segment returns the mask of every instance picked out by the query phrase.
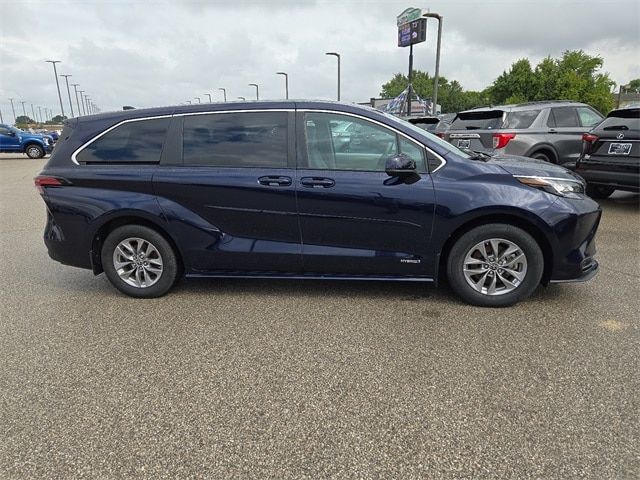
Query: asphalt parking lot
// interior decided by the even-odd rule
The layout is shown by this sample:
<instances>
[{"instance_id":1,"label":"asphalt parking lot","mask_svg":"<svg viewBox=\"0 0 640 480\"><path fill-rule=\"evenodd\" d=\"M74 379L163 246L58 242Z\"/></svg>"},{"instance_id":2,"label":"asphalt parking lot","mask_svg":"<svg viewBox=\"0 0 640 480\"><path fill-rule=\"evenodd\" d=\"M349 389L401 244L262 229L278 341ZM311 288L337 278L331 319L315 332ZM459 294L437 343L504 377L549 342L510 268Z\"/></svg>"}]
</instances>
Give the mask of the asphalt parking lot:
<instances>
[{"instance_id":1,"label":"asphalt parking lot","mask_svg":"<svg viewBox=\"0 0 640 480\"><path fill-rule=\"evenodd\" d=\"M447 289L409 283L236 280L187 280L165 298L138 301L121 295L101 276L50 261L43 243L44 206L31 181L46 161L0 155L0 478L114 478L118 477L297 478L638 478L640 474L640 361L640 196L620 192L602 203L604 213L597 241L601 272L589 283L541 287L531 299L510 309L481 309L463 305Z\"/></svg>"}]
</instances>

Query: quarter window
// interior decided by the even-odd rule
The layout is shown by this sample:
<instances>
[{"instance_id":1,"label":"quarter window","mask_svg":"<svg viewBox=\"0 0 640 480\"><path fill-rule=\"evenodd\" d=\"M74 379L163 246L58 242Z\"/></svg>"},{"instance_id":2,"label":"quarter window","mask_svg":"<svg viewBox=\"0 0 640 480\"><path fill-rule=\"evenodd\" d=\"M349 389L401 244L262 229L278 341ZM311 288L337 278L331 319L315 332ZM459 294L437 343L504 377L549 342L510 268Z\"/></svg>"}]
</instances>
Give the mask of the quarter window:
<instances>
[{"instance_id":1,"label":"quarter window","mask_svg":"<svg viewBox=\"0 0 640 480\"><path fill-rule=\"evenodd\" d=\"M287 166L287 112L243 112L241 113L225 113L185 116L183 128L183 160L185 165L203 165L221 167L252 167L283 168Z\"/></svg>"},{"instance_id":2,"label":"quarter window","mask_svg":"<svg viewBox=\"0 0 640 480\"><path fill-rule=\"evenodd\" d=\"M159 163L163 145L170 119L166 118L153 119L127 122L110 131L88 145L78 154L77 159L79 163L101 163L112 164L141 163L150 164Z\"/></svg>"},{"instance_id":3,"label":"quarter window","mask_svg":"<svg viewBox=\"0 0 640 480\"><path fill-rule=\"evenodd\" d=\"M337 114L317 113L306 113L304 119L307 149L308 167L312 169L377 171L384 171L386 157L398 152L396 134L388 129L362 119Z\"/></svg>"}]
</instances>

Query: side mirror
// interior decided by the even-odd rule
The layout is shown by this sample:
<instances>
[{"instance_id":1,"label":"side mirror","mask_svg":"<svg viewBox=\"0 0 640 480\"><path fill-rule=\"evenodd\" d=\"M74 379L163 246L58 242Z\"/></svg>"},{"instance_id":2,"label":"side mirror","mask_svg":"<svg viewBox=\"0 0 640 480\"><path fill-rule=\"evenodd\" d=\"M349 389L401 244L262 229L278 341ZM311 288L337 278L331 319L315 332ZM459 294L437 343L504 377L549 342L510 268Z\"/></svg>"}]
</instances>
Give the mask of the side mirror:
<instances>
[{"instance_id":1,"label":"side mirror","mask_svg":"<svg viewBox=\"0 0 640 480\"><path fill-rule=\"evenodd\" d=\"M403 154L397 154L399 155L394 155L386 159L385 164L385 172L392 177L401 177L416 174L416 162Z\"/></svg>"},{"instance_id":2,"label":"side mirror","mask_svg":"<svg viewBox=\"0 0 640 480\"><path fill-rule=\"evenodd\" d=\"M16 136L16 133L12 131L9 131L8 134L9 136L14 137Z\"/></svg>"}]
</instances>

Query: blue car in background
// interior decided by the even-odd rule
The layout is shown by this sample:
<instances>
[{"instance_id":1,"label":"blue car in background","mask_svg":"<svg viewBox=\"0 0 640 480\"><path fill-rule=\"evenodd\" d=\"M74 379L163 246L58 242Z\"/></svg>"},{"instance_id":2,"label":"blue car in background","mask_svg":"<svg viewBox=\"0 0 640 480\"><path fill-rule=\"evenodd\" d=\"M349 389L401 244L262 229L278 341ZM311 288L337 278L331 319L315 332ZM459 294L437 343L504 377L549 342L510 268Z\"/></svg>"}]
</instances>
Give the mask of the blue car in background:
<instances>
[{"instance_id":1,"label":"blue car in background","mask_svg":"<svg viewBox=\"0 0 640 480\"><path fill-rule=\"evenodd\" d=\"M46 135L30 133L8 125L0 124L0 153L24 153L30 158L36 159L41 158L52 151L54 143L52 137Z\"/></svg>"},{"instance_id":2,"label":"blue car in background","mask_svg":"<svg viewBox=\"0 0 640 480\"><path fill-rule=\"evenodd\" d=\"M190 105L125 111L68 119L52 157L34 181L48 209L44 238L50 257L62 263L105 273L114 286L130 296L147 298L165 295L181 276L417 281L437 283L446 279L460 297L473 305L497 307L509 306L529 296L541 284L588 280L596 274L595 237L601 214L600 206L585 195L585 181L563 167L531 159L466 152L412 124L372 109L334 102L284 101Z\"/></svg>"}]
</instances>

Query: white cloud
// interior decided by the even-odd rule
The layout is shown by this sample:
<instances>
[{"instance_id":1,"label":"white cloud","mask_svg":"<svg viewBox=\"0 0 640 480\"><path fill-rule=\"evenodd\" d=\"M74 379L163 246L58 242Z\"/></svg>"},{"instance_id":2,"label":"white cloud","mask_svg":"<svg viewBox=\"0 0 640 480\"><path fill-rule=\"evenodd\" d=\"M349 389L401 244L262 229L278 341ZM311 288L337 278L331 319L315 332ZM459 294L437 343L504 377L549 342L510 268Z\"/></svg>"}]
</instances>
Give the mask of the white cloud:
<instances>
[{"instance_id":1,"label":"white cloud","mask_svg":"<svg viewBox=\"0 0 640 480\"><path fill-rule=\"evenodd\" d=\"M103 110L118 109L125 104L144 106L180 103L208 93L221 100L220 86L226 88L230 100L240 96L253 98L254 90L247 83L260 83L261 98L281 98L284 94L283 79L274 72L283 70L290 74L290 96L297 98L334 98L336 89L336 60L323 54L333 50L342 54L342 100L365 101L379 93L381 84L398 72L406 72L408 50L396 47L395 16L409 5L404 2L326 1L310 2L292 0L213 2L145 1L58 1L54 3L34 0L27 3L4 3L0 26L0 108L6 119L10 117L9 96L60 111L51 65L43 62L47 57L62 60L58 73L71 73ZM429 7L444 16L441 74L472 90L484 88L516 59L527 56L535 63L546 55L559 56L563 50L578 48L604 57L606 69L617 83L640 77L640 3L632 0L590 1L516 1L496 0L474 1L432 0ZM430 19L427 42L415 47L414 68L434 72L436 22Z\"/></svg>"}]
</instances>

